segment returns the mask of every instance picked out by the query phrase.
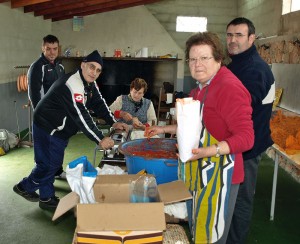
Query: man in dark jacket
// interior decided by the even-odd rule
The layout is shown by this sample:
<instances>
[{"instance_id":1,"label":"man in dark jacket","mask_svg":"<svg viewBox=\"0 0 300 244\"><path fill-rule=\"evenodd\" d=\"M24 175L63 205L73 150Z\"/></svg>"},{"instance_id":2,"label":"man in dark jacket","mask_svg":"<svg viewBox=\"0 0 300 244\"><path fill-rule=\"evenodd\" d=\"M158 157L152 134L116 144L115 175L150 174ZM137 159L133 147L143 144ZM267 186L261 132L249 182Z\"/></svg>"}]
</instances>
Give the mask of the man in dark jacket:
<instances>
[{"instance_id":1,"label":"man in dark jacket","mask_svg":"<svg viewBox=\"0 0 300 244\"><path fill-rule=\"evenodd\" d=\"M32 106L34 110L41 99L47 92L54 82L59 78L64 75L65 71L63 65L57 60L58 54L59 45L59 41L57 37L52 35L48 35L43 38L42 51L40 58L33 63L31 65L28 72L28 95Z\"/></svg>"},{"instance_id":2,"label":"man in dark jacket","mask_svg":"<svg viewBox=\"0 0 300 244\"><path fill-rule=\"evenodd\" d=\"M62 64L57 60L59 49L59 41L57 37L53 35L48 35L43 38L42 49L42 53L39 59L32 63L29 69L28 74L28 95L33 111L41 99L47 92L54 82L59 78L65 74L64 68ZM61 167L56 174L56 177L59 178L65 179L65 173Z\"/></svg>"},{"instance_id":3,"label":"man in dark jacket","mask_svg":"<svg viewBox=\"0 0 300 244\"><path fill-rule=\"evenodd\" d=\"M270 125L269 127L272 110L272 107L275 96L275 80L270 68L266 62L260 57L254 44L255 38L255 28L252 22L245 18L240 17L233 20L227 25L227 46L228 52L232 61L227 67L240 79L251 95L253 112L252 115L255 137L254 145L252 149L243 153L245 175L244 182L240 185L230 228L227 243L231 243L240 244L245 242L249 230L253 207L253 202L256 184L258 165L262 155L273 143L271 136Z\"/></svg>"},{"instance_id":4,"label":"man in dark jacket","mask_svg":"<svg viewBox=\"0 0 300 244\"><path fill-rule=\"evenodd\" d=\"M116 121L99 91L95 80L98 78L102 70L103 62L99 53L96 50L83 59L80 70L65 75L56 81L51 87L43 99L38 104L34 112L33 125L34 151L35 161L36 165L29 176L25 178L13 187L14 191L29 201L35 202L39 201L40 208L53 210L56 208L59 201L55 194L53 183L55 174L62 165L64 156L64 152L70 137L76 134L80 130L89 138L98 144L100 148L107 149L113 147L114 141L109 137L104 137L103 133L98 129L91 116L88 110L93 110L95 114L105 120L108 124L112 125L115 129L128 130L128 125ZM39 190L40 196L34 191Z\"/></svg>"}]
</instances>

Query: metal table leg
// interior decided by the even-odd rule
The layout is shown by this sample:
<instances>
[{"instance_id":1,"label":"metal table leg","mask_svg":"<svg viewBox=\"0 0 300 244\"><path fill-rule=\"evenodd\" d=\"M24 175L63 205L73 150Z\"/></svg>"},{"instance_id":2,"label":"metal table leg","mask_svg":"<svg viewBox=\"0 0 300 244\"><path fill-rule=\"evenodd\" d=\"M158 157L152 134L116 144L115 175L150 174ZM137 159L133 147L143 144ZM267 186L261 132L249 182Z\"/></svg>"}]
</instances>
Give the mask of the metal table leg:
<instances>
[{"instance_id":1,"label":"metal table leg","mask_svg":"<svg viewBox=\"0 0 300 244\"><path fill-rule=\"evenodd\" d=\"M270 221L274 221L275 204L276 195L277 179L278 172L279 158L278 154L275 150L275 161L273 177L272 195L271 204Z\"/></svg>"},{"instance_id":2,"label":"metal table leg","mask_svg":"<svg viewBox=\"0 0 300 244\"><path fill-rule=\"evenodd\" d=\"M99 150L99 146L97 145L96 144L94 151L93 164L94 168L95 167L96 157L97 151Z\"/></svg>"}]
</instances>

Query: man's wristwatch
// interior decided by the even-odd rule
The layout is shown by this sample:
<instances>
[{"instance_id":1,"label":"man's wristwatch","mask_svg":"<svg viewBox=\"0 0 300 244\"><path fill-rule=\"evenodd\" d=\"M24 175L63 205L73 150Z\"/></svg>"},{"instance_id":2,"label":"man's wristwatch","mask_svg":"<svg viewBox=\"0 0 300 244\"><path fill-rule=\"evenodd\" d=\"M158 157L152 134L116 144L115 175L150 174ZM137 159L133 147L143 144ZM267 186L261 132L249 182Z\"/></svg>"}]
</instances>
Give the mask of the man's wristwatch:
<instances>
[{"instance_id":1,"label":"man's wristwatch","mask_svg":"<svg viewBox=\"0 0 300 244\"><path fill-rule=\"evenodd\" d=\"M214 144L216 148L216 155L214 156L219 157L220 157L220 146L218 144Z\"/></svg>"}]
</instances>

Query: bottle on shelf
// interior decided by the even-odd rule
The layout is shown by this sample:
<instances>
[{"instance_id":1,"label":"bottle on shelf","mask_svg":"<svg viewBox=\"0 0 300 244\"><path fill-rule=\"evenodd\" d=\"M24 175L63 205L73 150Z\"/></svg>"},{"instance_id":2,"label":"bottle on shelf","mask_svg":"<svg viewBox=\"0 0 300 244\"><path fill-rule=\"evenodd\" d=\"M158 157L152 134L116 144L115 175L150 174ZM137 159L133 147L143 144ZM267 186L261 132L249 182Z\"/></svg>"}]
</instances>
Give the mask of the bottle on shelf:
<instances>
[{"instance_id":1,"label":"bottle on shelf","mask_svg":"<svg viewBox=\"0 0 300 244\"><path fill-rule=\"evenodd\" d=\"M131 52L130 47L127 47L126 53L125 56L127 57L131 57Z\"/></svg>"}]
</instances>

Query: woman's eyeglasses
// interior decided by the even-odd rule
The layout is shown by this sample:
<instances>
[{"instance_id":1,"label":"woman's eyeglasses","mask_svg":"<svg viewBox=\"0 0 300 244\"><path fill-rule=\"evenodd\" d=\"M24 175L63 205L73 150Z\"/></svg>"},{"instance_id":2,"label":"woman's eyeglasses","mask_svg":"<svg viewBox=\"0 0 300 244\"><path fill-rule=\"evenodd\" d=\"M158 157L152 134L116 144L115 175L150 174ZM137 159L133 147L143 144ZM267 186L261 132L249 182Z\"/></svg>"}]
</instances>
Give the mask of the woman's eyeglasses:
<instances>
[{"instance_id":1,"label":"woman's eyeglasses","mask_svg":"<svg viewBox=\"0 0 300 244\"><path fill-rule=\"evenodd\" d=\"M202 63L208 63L209 60L213 58L214 57L209 57L203 56L205 57L191 58L187 59L186 62L190 64L196 64L197 62L198 61Z\"/></svg>"}]
</instances>

